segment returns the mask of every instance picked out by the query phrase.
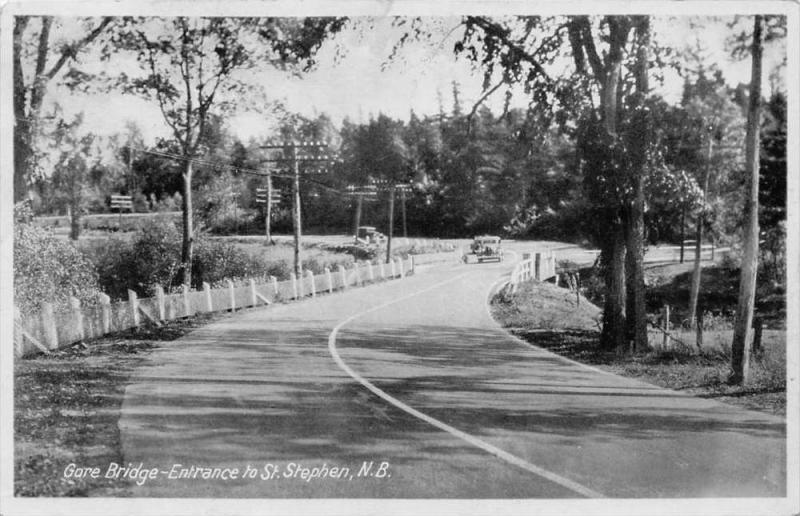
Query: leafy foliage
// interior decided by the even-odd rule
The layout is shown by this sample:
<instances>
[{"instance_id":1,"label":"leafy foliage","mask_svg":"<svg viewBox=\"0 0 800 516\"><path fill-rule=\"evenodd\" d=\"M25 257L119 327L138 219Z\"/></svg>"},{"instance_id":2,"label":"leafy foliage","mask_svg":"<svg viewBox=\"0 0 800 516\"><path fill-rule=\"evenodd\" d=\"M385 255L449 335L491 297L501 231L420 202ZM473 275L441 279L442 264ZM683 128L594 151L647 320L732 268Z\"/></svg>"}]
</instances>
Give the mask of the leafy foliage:
<instances>
[{"instance_id":1,"label":"leafy foliage","mask_svg":"<svg viewBox=\"0 0 800 516\"><path fill-rule=\"evenodd\" d=\"M22 311L26 312L38 310L43 302L49 302L58 307L68 305L70 297L75 297L85 304L95 304L98 291L98 279L91 262L77 249L69 243L59 239L48 230L26 223L25 208L21 208L15 213L16 219L14 230L14 276L15 304Z\"/></svg>"}]
</instances>

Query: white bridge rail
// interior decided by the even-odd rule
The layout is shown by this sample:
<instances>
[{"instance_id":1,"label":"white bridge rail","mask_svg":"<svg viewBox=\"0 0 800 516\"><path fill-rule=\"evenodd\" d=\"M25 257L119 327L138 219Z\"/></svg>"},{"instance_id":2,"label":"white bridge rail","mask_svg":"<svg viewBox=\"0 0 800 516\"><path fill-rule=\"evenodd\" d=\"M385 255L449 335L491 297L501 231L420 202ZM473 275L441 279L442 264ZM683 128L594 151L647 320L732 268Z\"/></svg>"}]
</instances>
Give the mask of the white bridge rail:
<instances>
[{"instance_id":1,"label":"white bridge rail","mask_svg":"<svg viewBox=\"0 0 800 516\"><path fill-rule=\"evenodd\" d=\"M549 248L539 252L527 253L523 253L521 261L517 263L511 273L508 284L512 292L516 292L520 283L534 279L538 281L543 281L556 276L555 258L551 249Z\"/></svg>"}]
</instances>

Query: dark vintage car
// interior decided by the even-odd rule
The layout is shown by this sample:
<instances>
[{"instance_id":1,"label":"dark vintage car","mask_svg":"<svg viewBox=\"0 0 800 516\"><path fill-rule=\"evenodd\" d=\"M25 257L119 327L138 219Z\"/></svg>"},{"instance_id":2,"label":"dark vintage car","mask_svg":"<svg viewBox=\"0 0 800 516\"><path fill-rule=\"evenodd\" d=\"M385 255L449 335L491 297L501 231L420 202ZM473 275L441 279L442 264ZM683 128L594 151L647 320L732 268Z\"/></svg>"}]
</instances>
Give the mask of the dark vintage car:
<instances>
[{"instance_id":1,"label":"dark vintage car","mask_svg":"<svg viewBox=\"0 0 800 516\"><path fill-rule=\"evenodd\" d=\"M375 227L369 226L358 226L357 233L355 239L356 245L371 246L378 246L384 244L386 240L386 236L377 231Z\"/></svg>"},{"instance_id":2,"label":"dark vintage car","mask_svg":"<svg viewBox=\"0 0 800 516\"><path fill-rule=\"evenodd\" d=\"M470 252L464 255L464 262L468 263L475 260L479 263L490 260L503 261L503 251L501 245L501 238L496 236L484 235L475 237L470 247Z\"/></svg>"}]
</instances>

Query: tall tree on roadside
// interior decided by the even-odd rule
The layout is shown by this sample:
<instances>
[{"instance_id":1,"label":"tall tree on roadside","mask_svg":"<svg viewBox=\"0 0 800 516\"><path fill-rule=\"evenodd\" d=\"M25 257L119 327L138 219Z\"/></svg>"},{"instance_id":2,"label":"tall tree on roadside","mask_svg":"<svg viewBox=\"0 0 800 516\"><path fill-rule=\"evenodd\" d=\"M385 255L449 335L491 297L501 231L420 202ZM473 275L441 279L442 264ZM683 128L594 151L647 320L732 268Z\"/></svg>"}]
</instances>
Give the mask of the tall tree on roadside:
<instances>
[{"instance_id":1,"label":"tall tree on roadside","mask_svg":"<svg viewBox=\"0 0 800 516\"><path fill-rule=\"evenodd\" d=\"M327 18L288 19L212 18L175 17L167 19L155 18L127 19L124 28L115 34L114 40L118 47L135 53L144 74L134 77L121 76L126 89L156 103L180 148L182 162L183 194L182 210L183 234L181 264L181 274L184 285L191 285L194 232L192 213L193 160L197 158L211 129L210 118L233 110L241 102L242 94L251 86L236 75L238 71L260 64L282 67L303 63L306 69L313 64L313 55L327 36L341 28L345 22L341 19Z\"/></svg>"},{"instance_id":2,"label":"tall tree on roadside","mask_svg":"<svg viewBox=\"0 0 800 516\"><path fill-rule=\"evenodd\" d=\"M235 90L242 91L243 85L232 79L233 72L249 64L248 52L241 41L244 37L241 23L223 18L195 18L178 17L169 19L146 19L126 20L126 25L114 37L118 47L135 52L143 72L142 76L123 77L125 89L157 103L164 119L180 147L182 161L183 193L183 235L181 265L183 284L191 285L194 231L192 212L192 195L193 163L207 134L209 118L220 106L215 104L220 93Z\"/></svg>"},{"instance_id":3,"label":"tall tree on roadside","mask_svg":"<svg viewBox=\"0 0 800 516\"><path fill-rule=\"evenodd\" d=\"M747 173L745 183L746 200L744 209L745 217L743 252L737 307L735 315L733 340L731 347L732 355L730 383L735 384L747 383L749 378L750 340L754 308L758 262L759 231L758 214L759 186L759 138L761 115L761 93L764 20L762 15L755 15L751 49L752 63L747 125L745 160Z\"/></svg>"},{"instance_id":4,"label":"tall tree on roadside","mask_svg":"<svg viewBox=\"0 0 800 516\"><path fill-rule=\"evenodd\" d=\"M38 124L45 96L52 81L64 71L63 76L82 81L83 74L72 66L77 61L79 54L112 26L114 18L84 19L79 21L82 27L82 36L72 41L58 41L56 49L52 48L53 31L58 24L52 16L35 17L27 16L15 16L14 21L12 54L13 68L14 154L14 201L18 202L26 198L28 187L36 168L35 140L38 132ZM38 21L38 31L34 25L33 20Z\"/></svg>"},{"instance_id":5,"label":"tall tree on roadside","mask_svg":"<svg viewBox=\"0 0 800 516\"><path fill-rule=\"evenodd\" d=\"M97 162L94 150L95 136L90 133L80 134L80 129L83 119L83 115L79 114L71 121L57 120L53 131L48 134L52 148L56 155L53 170L52 181L56 198L67 210L70 216L70 239L75 240L79 239L81 217L90 197L90 174Z\"/></svg>"},{"instance_id":6,"label":"tall tree on roadside","mask_svg":"<svg viewBox=\"0 0 800 516\"><path fill-rule=\"evenodd\" d=\"M644 200L642 178L650 156L647 134L646 100L648 92L647 73L664 56L653 56L648 17L608 15L599 17L577 16L549 18L525 17L511 21L479 17L465 17L465 36L456 45L456 51L481 64L484 70L484 98L505 84L522 83L531 94L532 108L565 125L581 126L576 132L588 187L604 234L601 238L606 287L601 341L604 347L626 348L630 338L635 349L646 346L642 261ZM546 69L556 61L571 56L576 74L569 76L551 77ZM625 260L629 245L632 255Z\"/></svg>"}]
</instances>

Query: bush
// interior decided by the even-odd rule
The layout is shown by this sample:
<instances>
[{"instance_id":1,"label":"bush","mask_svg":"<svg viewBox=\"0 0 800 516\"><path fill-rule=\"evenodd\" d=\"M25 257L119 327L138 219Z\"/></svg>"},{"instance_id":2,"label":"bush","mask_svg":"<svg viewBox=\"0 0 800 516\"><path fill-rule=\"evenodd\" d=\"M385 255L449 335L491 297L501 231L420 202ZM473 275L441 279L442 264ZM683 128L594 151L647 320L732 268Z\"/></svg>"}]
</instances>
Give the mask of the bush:
<instances>
[{"instance_id":1,"label":"bush","mask_svg":"<svg viewBox=\"0 0 800 516\"><path fill-rule=\"evenodd\" d=\"M140 296L149 297L154 296L156 284L169 291L181 284L180 269L182 236L175 223L166 218L156 218L149 224L135 233L132 240L112 239L95 243L85 249L86 254L91 256L97 270L102 290L115 299L126 299L128 289L136 291ZM220 286L226 279L237 280L273 275L281 279L289 277L290 265L282 261L274 262L258 256L253 256L231 243L210 239L201 233L195 240L192 270L192 286L200 289L204 281L213 286Z\"/></svg>"},{"instance_id":2,"label":"bush","mask_svg":"<svg viewBox=\"0 0 800 516\"><path fill-rule=\"evenodd\" d=\"M201 286L204 281L213 286L217 285L227 279L233 280L269 276L267 275L282 276L284 272L281 264L271 264L258 257L252 256L238 248L234 244L205 238L199 238L196 243L193 264L193 283L196 288Z\"/></svg>"},{"instance_id":3,"label":"bush","mask_svg":"<svg viewBox=\"0 0 800 516\"><path fill-rule=\"evenodd\" d=\"M130 241L114 238L103 241L97 241L84 247L84 253L90 257L97 271L100 287L106 294L115 299L126 299L128 289L136 291L140 296L154 296L155 285L161 285L168 289L175 283L180 263L180 248L181 236L174 223L165 218L155 218L145 227L138 230Z\"/></svg>"},{"instance_id":4,"label":"bush","mask_svg":"<svg viewBox=\"0 0 800 516\"><path fill-rule=\"evenodd\" d=\"M59 307L68 305L71 295L86 304L93 304L97 301L98 287L98 279L91 262L69 242L57 239L51 231L22 222L20 217L16 222L14 232L14 277L15 303L21 312L27 312L39 310L42 303L49 302Z\"/></svg>"}]
</instances>

